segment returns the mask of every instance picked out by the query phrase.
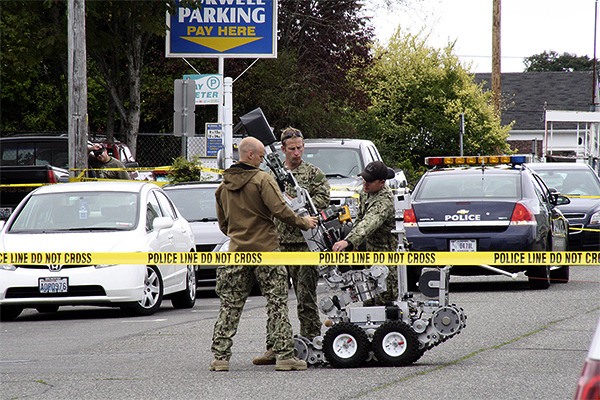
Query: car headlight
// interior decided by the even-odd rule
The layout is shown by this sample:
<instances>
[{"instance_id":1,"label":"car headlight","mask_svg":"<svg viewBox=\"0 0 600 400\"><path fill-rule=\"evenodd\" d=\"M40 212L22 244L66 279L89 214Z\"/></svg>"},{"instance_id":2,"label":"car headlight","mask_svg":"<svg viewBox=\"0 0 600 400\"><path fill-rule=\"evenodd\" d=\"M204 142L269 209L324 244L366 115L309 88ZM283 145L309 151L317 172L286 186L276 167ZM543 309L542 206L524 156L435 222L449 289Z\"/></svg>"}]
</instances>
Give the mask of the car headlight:
<instances>
[{"instance_id":1,"label":"car headlight","mask_svg":"<svg viewBox=\"0 0 600 400\"><path fill-rule=\"evenodd\" d=\"M215 252L228 252L229 250L230 241L228 238L226 241L222 243L217 245L213 250Z\"/></svg>"},{"instance_id":2,"label":"car headlight","mask_svg":"<svg viewBox=\"0 0 600 400\"><path fill-rule=\"evenodd\" d=\"M119 265L120 264L97 264L93 266L97 269L105 268L110 267L111 267Z\"/></svg>"},{"instance_id":3,"label":"car headlight","mask_svg":"<svg viewBox=\"0 0 600 400\"><path fill-rule=\"evenodd\" d=\"M593 214L592 215L590 219L590 225L596 225L600 224L600 211L598 211Z\"/></svg>"}]
</instances>

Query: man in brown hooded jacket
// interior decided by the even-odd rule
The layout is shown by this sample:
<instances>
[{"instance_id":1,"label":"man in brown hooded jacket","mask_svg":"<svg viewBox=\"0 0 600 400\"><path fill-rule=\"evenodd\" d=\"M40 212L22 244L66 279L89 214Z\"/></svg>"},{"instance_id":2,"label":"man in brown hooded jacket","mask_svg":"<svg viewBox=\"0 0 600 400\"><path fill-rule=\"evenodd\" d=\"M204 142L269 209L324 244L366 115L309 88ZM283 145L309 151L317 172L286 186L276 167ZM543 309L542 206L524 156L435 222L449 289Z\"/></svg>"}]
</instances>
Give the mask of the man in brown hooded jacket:
<instances>
[{"instance_id":1,"label":"man in brown hooded jacket","mask_svg":"<svg viewBox=\"0 0 600 400\"><path fill-rule=\"evenodd\" d=\"M221 231L230 238L229 252L262 251L266 252L279 251L278 234L273 217L304 230L314 228L317 222L317 217L299 217L287 206L273 177L258 168L264 157L265 150L263 144L255 138L246 137L239 144L240 162L225 170L223 182L216 191L217 215ZM211 371L228 371L233 337L236 333L244 304L250 293L254 280L258 282L262 293L267 299L267 315L276 330L273 334L274 338L273 350L277 355L275 370L304 370L308 367L305 362L294 357L294 346L287 305L288 287L288 275L284 266L225 266L217 268L217 280L216 291L221 301L220 312L214 327L213 340L211 349L215 357L210 366Z\"/></svg>"}]
</instances>

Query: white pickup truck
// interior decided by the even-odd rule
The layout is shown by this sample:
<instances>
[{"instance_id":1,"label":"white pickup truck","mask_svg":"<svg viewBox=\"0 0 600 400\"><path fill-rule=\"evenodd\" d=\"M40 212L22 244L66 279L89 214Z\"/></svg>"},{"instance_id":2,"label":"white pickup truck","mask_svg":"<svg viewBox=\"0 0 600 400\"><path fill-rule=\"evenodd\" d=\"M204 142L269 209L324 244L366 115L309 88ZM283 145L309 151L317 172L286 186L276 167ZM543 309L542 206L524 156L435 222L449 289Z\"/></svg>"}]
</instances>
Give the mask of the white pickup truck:
<instances>
[{"instance_id":1,"label":"white pickup truck","mask_svg":"<svg viewBox=\"0 0 600 400\"><path fill-rule=\"evenodd\" d=\"M371 161L383 161L373 141L361 139L331 138L329 139L305 139L305 149L303 155L304 160L319 167L326 175L331 186L331 205L348 205L352 219L356 217L358 202L358 194L362 186L362 180L358 175ZM401 220L403 216L403 209L409 206L409 202L407 180L402 170L397 170L394 178L387 181L387 185L395 191L396 197L396 209L397 219ZM223 168L224 161L222 152L220 150L217 162L218 168ZM274 143L275 148L283 159L283 154L279 151L281 143ZM234 159L237 159L237 150L234 149Z\"/></svg>"},{"instance_id":2,"label":"white pickup truck","mask_svg":"<svg viewBox=\"0 0 600 400\"><path fill-rule=\"evenodd\" d=\"M366 165L373 161L383 161L374 143L368 140L356 139L305 139L305 147L303 159L317 166L326 174L331 186L331 205L349 205L351 216L355 217L359 190L362 186L362 180L358 175ZM400 195L408 194L407 180L402 170L397 170L395 177L387 182L388 186L393 189Z\"/></svg>"}]
</instances>

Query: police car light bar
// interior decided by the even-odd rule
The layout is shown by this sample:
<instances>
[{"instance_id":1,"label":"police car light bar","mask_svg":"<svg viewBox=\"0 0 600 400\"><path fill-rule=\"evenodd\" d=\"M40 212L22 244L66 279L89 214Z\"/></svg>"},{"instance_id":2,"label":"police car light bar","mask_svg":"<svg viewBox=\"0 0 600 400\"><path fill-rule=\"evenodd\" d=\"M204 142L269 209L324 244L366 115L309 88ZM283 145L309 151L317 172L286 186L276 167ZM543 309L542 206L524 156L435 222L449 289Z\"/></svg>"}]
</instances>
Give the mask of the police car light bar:
<instances>
[{"instance_id":1,"label":"police car light bar","mask_svg":"<svg viewBox=\"0 0 600 400\"><path fill-rule=\"evenodd\" d=\"M530 155L501 155L497 156L455 156L433 157L425 157L425 165L430 167L437 166L441 166L472 165L470 166L481 165L486 165L509 164L516 165L531 162L532 159Z\"/></svg>"}]
</instances>

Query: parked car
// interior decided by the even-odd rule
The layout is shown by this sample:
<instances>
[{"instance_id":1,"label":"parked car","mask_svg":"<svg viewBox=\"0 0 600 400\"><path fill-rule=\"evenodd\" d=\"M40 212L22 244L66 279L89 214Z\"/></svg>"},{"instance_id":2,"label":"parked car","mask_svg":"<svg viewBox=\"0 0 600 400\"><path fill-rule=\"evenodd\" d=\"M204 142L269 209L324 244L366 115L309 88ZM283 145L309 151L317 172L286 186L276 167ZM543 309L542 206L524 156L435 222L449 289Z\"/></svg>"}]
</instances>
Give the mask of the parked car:
<instances>
[{"instance_id":1,"label":"parked car","mask_svg":"<svg viewBox=\"0 0 600 400\"><path fill-rule=\"evenodd\" d=\"M568 222L558 208L557 204L568 204L569 200L551 191L536 173L522 165L526 158L522 156L504 157L428 157L425 163L432 168L423 175L414 189L410 208L404 210L404 225L410 249L416 251L566 251L568 247ZM547 289L551 280L558 282L567 282L569 278L569 266L536 266L511 265L499 267L505 271L512 273L523 271L528 276L531 289ZM454 266L451 270L452 275L489 275L495 273L478 266ZM409 268L409 284L413 286L420 272L419 268ZM457 166L466 163L468 159L472 164Z\"/></svg>"},{"instance_id":2,"label":"parked car","mask_svg":"<svg viewBox=\"0 0 600 400\"><path fill-rule=\"evenodd\" d=\"M195 248L197 252L207 252L214 251L216 247L220 247L229 238L219 230L216 212L216 205L215 192L220 183L213 181L207 182L191 182L174 184L163 186L163 188L167 194L175 204L183 216L189 222L194 234ZM214 289L216 282L216 266L198 266L196 272L198 289Z\"/></svg>"},{"instance_id":3,"label":"parked car","mask_svg":"<svg viewBox=\"0 0 600 400\"><path fill-rule=\"evenodd\" d=\"M578 383L574 400L595 400L600 399L600 321L599 319L598 324L589 349L587 355Z\"/></svg>"},{"instance_id":4,"label":"parked car","mask_svg":"<svg viewBox=\"0 0 600 400\"><path fill-rule=\"evenodd\" d=\"M0 166L31 165L49 165L67 170L69 166L69 138L67 134L55 133L33 133L31 134L25 134L0 137ZM139 165L134 158L128 146L124 143L117 140L109 141L104 136L100 136L93 139L92 142L104 144L109 155L121 161L127 167L134 168Z\"/></svg>"},{"instance_id":5,"label":"parked car","mask_svg":"<svg viewBox=\"0 0 600 400\"><path fill-rule=\"evenodd\" d=\"M0 252L194 252L193 230L161 188L151 183L124 181L105 182L81 182L44 186L33 191L21 202L6 222L0 222ZM164 298L170 298L174 308L192 308L196 298L195 266L191 265L137 265L125 264L93 265L84 261L81 265L65 265L46 263L36 265L0 264L0 318L7 321L18 317L24 308L35 308L41 312L57 311L61 305L84 305L117 306L135 315L151 315L159 309Z\"/></svg>"},{"instance_id":6,"label":"parked car","mask_svg":"<svg viewBox=\"0 0 600 400\"><path fill-rule=\"evenodd\" d=\"M6 219L21 200L36 187L44 184L68 181L69 177L69 138L66 133L37 133L13 135L0 137L0 184L14 186L7 186L0 188L0 219ZM127 168L139 167L126 144L118 141L108 142L105 137L98 137L95 142L102 143L106 146L108 154L122 161ZM138 179L138 173L134 171L129 174L134 179Z\"/></svg>"},{"instance_id":7,"label":"parked car","mask_svg":"<svg viewBox=\"0 0 600 400\"><path fill-rule=\"evenodd\" d=\"M331 198L330 205L348 205L352 218L356 217L358 202L358 193L362 186L362 178L357 175L363 171L365 166L373 161L382 161L379 151L372 141L360 139L331 138L327 139L304 139L305 148L302 159L319 167L326 175L331 186L330 196ZM403 170L397 170L394 178L387 181L387 186L401 193L408 193L408 184ZM220 168L224 167L224 158L223 151L218 152L218 164ZM280 149L282 144L276 141L273 145L283 161L284 156ZM234 160L238 160L237 149L234 147L233 156ZM264 162L261 168L269 170Z\"/></svg>"},{"instance_id":8,"label":"parked car","mask_svg":"<svg viewBox=\"0 0 600 400\"><path fill-rule=\"evenodd\" d=\"M569 221L570 226L569 237L569 249L580 251L600 251L600 179L589 165L582 163L570 163L558 162L556 163L530 163L525 165L538 173L544 180L549 187L553 188L570 199L570 203L557 206Z\"/></svg>"}]
</instances>

